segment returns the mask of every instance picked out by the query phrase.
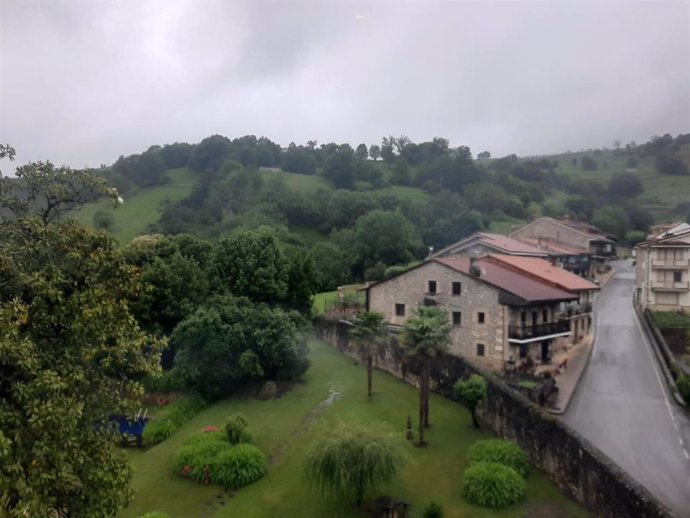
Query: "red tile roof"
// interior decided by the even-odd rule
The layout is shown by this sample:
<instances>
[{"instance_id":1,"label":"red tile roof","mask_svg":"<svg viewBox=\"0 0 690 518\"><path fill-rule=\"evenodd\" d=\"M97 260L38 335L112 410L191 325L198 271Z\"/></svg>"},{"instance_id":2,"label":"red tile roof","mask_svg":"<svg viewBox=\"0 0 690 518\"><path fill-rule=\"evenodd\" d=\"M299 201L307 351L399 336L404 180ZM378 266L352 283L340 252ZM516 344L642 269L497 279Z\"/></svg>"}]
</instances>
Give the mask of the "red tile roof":
<instances>
[{"instance_id":1,"label":"red tile roof","mask_svg":"<svg viewBox=\"0 0 690 518\"><path fill-rule=\"evenodd\" d=\"M486 260L495 262L504 266L519 270L561 289L571 292L594 290L600 289L598 286L585 279L562 268L553 265L549 262L540 258L526 257L519 257L507 255L492 255L487 256Z\"/></svg>"},{"instance_id":2,"label":"red tile roof","mask_svg":"<svg viewBox=\"0 0 690 518\"><path fill-rule=\"evenodd\" d=\"M512 294L528 302L552 302L577 299L577 296L533 278L524 273L496 263L481 257L477 260L482 273L479 279L485 282ZM470 275L470 258L442 257L433 260L464 274Z\"/></svg>"},{"instance_id":3,"label":"red tile roof","mask_svg":"<svg viewBox=\"0 0 690 518\"><path fill-rule=\"evenodd\" d=\"M481 232L477 234L480 236L480 241L487 245L504 251L508 253L519 254L526 254L545 255L545 252L536 247L511 237L505 235Z\"/></svg>"}]
</instances>

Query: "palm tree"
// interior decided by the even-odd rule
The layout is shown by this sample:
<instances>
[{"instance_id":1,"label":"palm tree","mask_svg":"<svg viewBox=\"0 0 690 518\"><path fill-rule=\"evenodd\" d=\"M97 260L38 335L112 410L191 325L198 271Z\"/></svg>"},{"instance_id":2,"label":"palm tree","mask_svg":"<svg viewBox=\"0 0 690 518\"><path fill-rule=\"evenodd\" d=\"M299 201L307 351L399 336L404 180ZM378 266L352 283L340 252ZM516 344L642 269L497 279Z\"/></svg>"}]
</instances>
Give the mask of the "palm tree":
<instances>
[{"instance_id":1,"label":"palm tree","mask_svg":"<svg viewBox=\"0 0 690 518\"><path fill-rule=\"evenodd\" d=\"M355 326L350 333L352 339L358 349L361 356L366 363L367 367L367 388L368 396L372 397L373 357L375 352L388 343L389 339L387 324L384 320L384 316L380 313L366 311L359 314L354 323Z\"/></svg>"},{"instance_id":2,"label":"palm tree","mask_svg":"<svg viewBox=\"0 0 690 518\"><path fill-rule=\"evenodd\" d=\"M420 376L420 400L419 423L419 444L424 446L424 429L429 426L429 386L430 364L431 359L444 353L447 349L450 339L450 327L445 313L437 308L429 307L421 307L415 312L415 316L405 323L402 339L402 345L406 348L409 355L419 359L422 364Z\"/></svg>"}]
</instances>

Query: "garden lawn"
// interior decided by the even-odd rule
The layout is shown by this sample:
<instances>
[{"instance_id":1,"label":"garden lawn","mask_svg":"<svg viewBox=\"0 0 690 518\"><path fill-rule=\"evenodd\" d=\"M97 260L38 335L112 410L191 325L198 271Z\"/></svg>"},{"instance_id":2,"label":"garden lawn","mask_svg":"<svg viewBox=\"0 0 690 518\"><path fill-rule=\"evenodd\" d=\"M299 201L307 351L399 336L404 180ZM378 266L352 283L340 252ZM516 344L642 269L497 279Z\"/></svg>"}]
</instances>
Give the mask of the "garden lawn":
<instances>
[{"instance_id":1,"label":"garden lawn","mask_svg":"<svg viewBox=\"0 0 690 518\"><path fill-rule=\"evenodd\" d=\"M466 453L473 441L492 436L487 432L473 429L469 412L457 404L433 394L430 403L431 428L428 433L429 446L420 450L403 440L407 415L417 416L418 391L392 376L376 371L374 378L374 396L370 401L366 396L366 369L322 342L311 341L312 366L300 384L281 398L267 401L239 398L228 399L211 406L185 425L170 439L146 451L128 450L134 470L133 488L136 494L133 503L121 514L121 518L135 517L153 510L165 511L172 517L256 518L279 517L321 518L328 517L356 518L368 516L347 505L341 505L315 492L307 483L303 469L303 459L307 450L322 433L336 422L384 422L398 435L408 460L397 481L374 496L387 493L412 502L412 518L418 518L427 504L434 499L443 505L446 518L474 517L587 516L586 512L566 497L541 473L533 469L528 477L527 501L503 510L483 509L466 503L461 496L462 473L466 466ZM171 471L172 455L186 437L208 425L221 425L224 419L233 412L242 412L247 416L257 444L270 458L268 473L264 478L234 493L219 487L201 485L179 477ZM323 403L330 395L335 395L335 401L330 405Z\"/></svg>"}]
</instances>

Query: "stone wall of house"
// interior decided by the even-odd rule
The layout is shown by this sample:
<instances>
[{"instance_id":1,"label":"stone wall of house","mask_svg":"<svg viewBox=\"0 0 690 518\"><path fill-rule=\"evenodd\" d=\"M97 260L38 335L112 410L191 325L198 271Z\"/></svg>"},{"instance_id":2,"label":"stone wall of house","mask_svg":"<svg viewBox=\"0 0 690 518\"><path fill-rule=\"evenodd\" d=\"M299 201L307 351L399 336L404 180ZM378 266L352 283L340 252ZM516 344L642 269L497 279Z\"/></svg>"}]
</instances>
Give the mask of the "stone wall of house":
<instances>
[{"instance_id":1,"label":"stone wall of house","mask_svg":"<svg viewBox=\"0 0 690 518\"><path fill-rule=\"evenodd\" d=\"M541 218L517 230L511 234L511 237L518 238L522 238L526 237L533 238L548 238L589 250L590 246L589 244L590 238L580 232L544 218Z\"/></svg>"},{"instance_id":2,"label":"stone wall of house","mask_svg":"<svg viewBox=\"0 0 690 518\"><path fill-rule=\"evenodd\" d=\"M431 372L432 388L444 396L451 396L454 382L477 372L484 375L488 383L488 397L479 414L482 425L491 429L500 436L516 442L527 451L533 464L544 471L563 490L596 515L606 517L672 518L674 514L643 487L624 472L603 453L576 432L491 374L483 372L463 359L453 355L446 355L432 361ZM419 365L409 359L393 337L390 345L376 356L376 366L417 387ZM332 321L322 318L316 320L314 329L316 336L335 346L346 354L357 357L350 345L347 334L351 326L344 321Z\"/></svg>"},{"instance_id":3,"label":"stone wall of house","mask_svg":"<svg viewBox=\"0 0 690 518\"><path fill-rule=\"evenodd\" d=\"M508 353L507 349L508 317L506 307L498 303L498 290L482 281L432 261L398 276L373 286L369 290L369 310L382 313L387 321L394 325L401 326L413 315L413 310L425 304L434 304L446 311L452 324L453 313L460 313L460 325L454 325L451 332L451 350L455 354L470 358L485 368L496 371L502 370ZM461 282L461 295L452 295L452 282ZM405 316L397 316L395 309L396 304L405 304ZM428 281L436 281L436 295L428 294ZM478 344L483 344L484 356L478 355ZM480 323L480 313L483 313L483 323Z\"/></svg>"}]
</instances>

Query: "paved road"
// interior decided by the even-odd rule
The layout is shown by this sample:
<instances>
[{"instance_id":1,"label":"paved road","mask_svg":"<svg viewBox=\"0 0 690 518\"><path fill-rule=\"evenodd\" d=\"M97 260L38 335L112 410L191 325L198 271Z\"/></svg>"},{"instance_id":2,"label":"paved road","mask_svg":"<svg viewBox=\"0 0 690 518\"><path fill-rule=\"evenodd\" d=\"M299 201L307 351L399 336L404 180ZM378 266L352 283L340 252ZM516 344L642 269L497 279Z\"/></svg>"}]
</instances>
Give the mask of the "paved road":
<instances>
[{"instance_id":1,"label":"paved road","mask_svg":"<svg viewBox=\"0 0 690 518\"><path fill-rule=\"evenodd\" d=\"M632 295L634 287L634 272L629 262L619 262L614 265L617 272L599 296L596 309L596 341L589 365L563 419L620 465L681 517L690 517L690 419L668 394L649 344L645 340L632 307Z\"/></svg>"}]
</instances>

